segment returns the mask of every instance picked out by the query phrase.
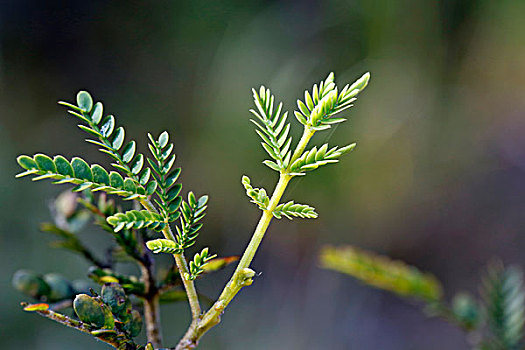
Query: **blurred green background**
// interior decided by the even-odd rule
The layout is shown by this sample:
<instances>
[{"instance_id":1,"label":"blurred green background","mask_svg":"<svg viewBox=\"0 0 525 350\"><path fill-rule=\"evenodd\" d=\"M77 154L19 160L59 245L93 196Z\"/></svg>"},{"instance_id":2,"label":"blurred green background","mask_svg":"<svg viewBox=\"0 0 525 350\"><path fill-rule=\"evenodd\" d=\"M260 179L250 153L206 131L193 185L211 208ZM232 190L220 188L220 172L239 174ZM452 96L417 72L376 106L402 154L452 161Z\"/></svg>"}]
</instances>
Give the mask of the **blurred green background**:
<instances>
[{"instance_id":1,"label":"blurred green background","mask_svg":"<svg viewBox=\"0 0 525 350\"><path fill-rule=\"evenodd\" d=\"M157 134L167 128L174 139L185 189L210 195L209 213L199 243L222 255L241 254L258 219L258 211L247 199L239 182L242 174L250 175L254 184L272 187L277 176L260 162L266 157L250 122L251 88L265 83L290 112L305 90L334 70L338 84L351 82L367 70L372 72L372 82L347 115L351 120L315 139L336 144L358 143L358 149L336 166L326 167L292 184L284 197L316 206L321 217L314 221L274 222L252 266L262 274L236 298L218 326L201 341L202 349L468 349L462 333L441 321L426 319L419 309L386 293L365 287L346 276L319 269L315 258L322 243L350 243L398 258L436 274L445 284L447 297L461 289L475 293L479 274L488 260L498 257L507 263L525 265L525 20L525 1L424 0L292 1L0 1L0 262L0 324L2 349L103 349L107 346L36 316L21 312L18 304L24 297L10 287L10 279L15 270L26 267L43 273L57 271L72 279L84 275L89 265L73 254L46 248L50 238L38 231L38 222L49 221L48 202L65 187L14 179L17 155L36 153L82 155L91 163L110 164L85 138L72 119L55 102L60 99L72 101L78 89L87 89L113 113L146 153L146 131ZM187 305L181 304L162 309L166 342L173 345L185 329L189 315ZM232 268L196 284L208 295L216 296ZM102 238L100 232L84 232L83 238L94 245Z\"/></svg>"}]
</instances>

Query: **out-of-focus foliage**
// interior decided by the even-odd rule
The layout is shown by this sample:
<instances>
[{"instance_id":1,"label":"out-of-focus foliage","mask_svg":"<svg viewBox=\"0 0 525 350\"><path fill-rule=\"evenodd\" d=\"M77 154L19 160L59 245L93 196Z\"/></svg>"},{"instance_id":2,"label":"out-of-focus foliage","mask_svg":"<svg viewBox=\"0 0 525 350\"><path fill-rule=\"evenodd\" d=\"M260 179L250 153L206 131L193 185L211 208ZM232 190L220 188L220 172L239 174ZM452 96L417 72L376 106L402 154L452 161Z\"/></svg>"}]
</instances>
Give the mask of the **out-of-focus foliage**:
<instances>
[{"instance_id":1,"label":"out-of-focus foliage","mask_svg":"<svg viewBox=\"0 0 525 350\"><path fill-rule=\"evenodd\" d=\"M325 246L320 253L320 262L322 267L350 275L371 286L389 291L404 297L413 297L423 300L426 304L427 315L440 317L460 327L467 333L472 334L471 345L473 350L515 350L522 349L525 345L523 341L525 334L524 328L525 322L525 289L523 283L523 272L515 266L505 268L501 263L494 263L490 264L481 284L481 301L477 300L468 293L462 292L455 295L450 308L442 297L442 287L439 281L433 276L429 274L423 274L419 270L400 261L394 261L385 256L381 256L349 246L337 247Z\"/></svg>"},{"instance_id":2,"label":"out-of-focus foliage","mask_svg":"<svg viewBox=\"0 0 525 350\"><path fill-rule=\"evenodd\" d=\"M442 287L440 282L432 275L428 273L423 273L416 268L408 265L401 261L392 260L387 257L374 254L351 246L339 247L335 247L325 246L320 253L320 262L322 267L334 270L348 274L372 286L390 291L405 297L412 297L421 299L427 302L439 301L442 297Z\"/></svg>"},{"instance_id":3,"label":"out-of-focus foliage","mask_svg":"<svg viewBox=\"0 0 525 350\"><path fill-rule=\"evenodd\" d=\"M504 269L501 264L494 264L490 266L483 282L482 292L485 315L490 333L490 337L483 345L483 349L507 350L522 349L525 344L523 344L525 317L525 291L523 283L523 274L521 270L515 267Z\"/></svg>"}]
</instances>

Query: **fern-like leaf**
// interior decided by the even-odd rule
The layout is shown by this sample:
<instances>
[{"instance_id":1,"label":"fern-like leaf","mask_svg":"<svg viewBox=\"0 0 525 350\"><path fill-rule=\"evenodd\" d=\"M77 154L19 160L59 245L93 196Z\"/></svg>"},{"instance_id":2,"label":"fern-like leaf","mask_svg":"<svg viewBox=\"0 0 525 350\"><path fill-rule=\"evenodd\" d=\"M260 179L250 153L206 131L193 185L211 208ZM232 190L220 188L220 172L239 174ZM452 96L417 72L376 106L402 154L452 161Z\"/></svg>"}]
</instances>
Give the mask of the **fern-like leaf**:
<instances>
[{"instance_id":1,"label":"fern-like leaf","mask_svg":"<svg viewBox=\"0 0 525 350\"><path fill-rule=\"evenodd\" d=\"M261 188L255 188L251 186L251 182L249 176L243 176L241 181L246 191L247 196L251 198L251 202L257 204L261 210L266 210L269 204L269 198L267 194L265 189Z\"/></svg>"},{"instance_id":2,"label":"fern-like leaf","mask_svg":"<svg viewBox=\"0 0 525 350\"><path fill-rule=\"evenodd\" d=\"M118 213L114 215L107 218L107 222L114 227L114 231L117 232L121 231L123 229L134 229L149 228L156 231L160 231L164 229L167 224L164 222L164 218L159 214L145 210L132 210L125 213Z\"/></svg>"},{"instance_id":3,"label":"fern-like leaf","mask_svg":"<svg viewBox=\"0 0 525 350\"><path fill-rule=\"evenodd\" d=\"M305 90L305 98L304 102L300 100L297 101L299 111L295 111L294 113L298 121L314 130L322 130L330 128L332 124L341 123L347 119L341 118L334 118L335 115L353 106L352 103L356 100L356 96L366 87L370 78L370 74L366 73L354 83L351 86L347 84L339 93L334 81L335 77L331 72L326 79L317 86L317 84L313 85L312 94Z\"/></svg>"},{"instance_id":4,"label":"fern-like leaf","mask_svg":"<svg viewBox=\"0 0 525 350\"><path fill-rule=\"evenodd\" d=\"M185 249L195 244L196 239L203 224L199 222L206 216L205 211L207 208L208 196L204 195L197 199L191 190L188 194L188 200L182 202L181 209L180 227L176 226L177 233L176 236L177 243L184 249Z\"/></svg>"},{"instance_id":5,"label":"fern-like leaf","mask_svg":"<svg viewBox=\"0 0 525 350\"><path fill-rule=\"evenodd\" d=\"M113 171L109 173L98 164L88 165L82 158L75 157L69 162L65 157L58 155L52 159L48 156L44 154L35 154L32 158L23 154L17 158L18 164L26 171L19 174L15 177L21 177L29 175L37 175L32 179L35 181L45 179L56 179L55 184L71 183L77 185L73 190L77 192L89 189L94 192L101 191L122 196L127 200L146 198L146 196L151 194L141 185L136 183L130 178L124 178L119 174Z\"/></svg>"},{"instance_id":6,"label":"fern-like leaf","mask_svg":"<svg viewBox=\"0 0 525 350\"><path fill-rule=\"evenodd\" d=\"M267 88L261 86L258 94L255 89L252 89L254 100L257 110L250 109L250 111L258 120L250 119L258 128L256 131L263 141L262 146L274 161L270 160L262 162L272 169L278 171L282 171L287 168L290 157L289 151L292 139L289 135L290 128L290 124L286 123L288 112L281 114L282 108L282 103L281 101L274 112L274 97Z\"/></svg>"},{"instance_id":7,"label":"fern-like leaf","mask_svg":"<svg viewBox=\"0 0 525 350\"><path fill-rule=\"evenodd\" d=\"M280 219L284 216L291 220L292 220L292 217L307 218L317 218L318 214L315 212L315 208L307 205L295 203L292 201L288 201L290 202L280 204L274 209L272 213L275 218Z\"/></svg>"},{"instance_id":8,"label":"fern-like leaf","mask_svg":"<svg viewBox=\"0 0 525 350\"><path fill-rule=\"evenodd\" d=\"M356 144L354 143L344 147L334 147L328 150L328 144L324 144L318 150L316 146L309 150L305 151L302 155L291 164L289 170L291 175L304 175L306 171L314 170L320 166L332 163L337 163L340 156L351 151L355 148Z\"/></svg>"},{"instance_id":9,"label":"fern-like leaf","mask_svg":"<svg viewBox=\"0 0 525 350\"><path fill-rule=\"evenodd\" d=\"M133 139L124 146L125 134L125 130L122 126L115 128L116 123L114 115L109 115L103 118L103 105L100 101L94 104L91 95L85 91L80 91L77 95L77 105L61 101L58 103L70 108L69 113L86 124L79 124L78 127L97 139L86 139L87 142L94 144L100 147L100 151L108 155L115 161L112 165L131 179L138 185L152 187L157 186L153 182L148 183L150 169L143 168L144 162L144 156L141 154L136 154L136 143Z\"/></svg>"},{"instance_id":10,"label":"fern-like leaf","mask_svg":"<svg viewBox=\"0 0 525 350\"><path fill-rule=\"evenodd\" d=\"M160 199L155 201L160 208L160 214L170 222L175 221L180 215L179 210L182 200L180 193L182 189L182 185L176 182L181 172L181 168L176 168L172 170L176 157L172 152L174 148L173 143L169 144L169 135L167 131L163 131L156 141L151 134L147 134L150 140L148 146L153 157L153 159L148 158L147 160L153 171L153 175L158 185L156 189L156 193Z\"/></svg>"}]
</instances>

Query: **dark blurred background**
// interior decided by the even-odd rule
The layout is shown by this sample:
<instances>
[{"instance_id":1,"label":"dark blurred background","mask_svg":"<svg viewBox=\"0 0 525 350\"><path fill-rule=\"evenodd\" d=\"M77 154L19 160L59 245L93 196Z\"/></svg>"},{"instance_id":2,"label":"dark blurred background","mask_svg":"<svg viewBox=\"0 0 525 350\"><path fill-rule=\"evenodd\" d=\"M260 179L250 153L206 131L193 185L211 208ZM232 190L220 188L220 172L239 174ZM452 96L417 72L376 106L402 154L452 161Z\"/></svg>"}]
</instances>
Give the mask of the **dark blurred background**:
<instances>
[{"instance_id":1,"label":"dark blurred background","mask_svg":"<svg viewBox=\"0 0 525 350\"><path fill-rule=\"evenodd\" d=\"M89 265L70 252L47 249L48 237L38 231L38 222L49 221L48 202L66 187L13 179L18 170L16 155L36 153L82 155L87 161L109 165L109 161L88 143L74 121L55 102L60 99L73 101L77 90L86 89L102 101L146 153L146 131L156 134L167 128L174 139L185 188L210 195L209 213L199 243L222 255L241 254L260 214L246 197L240 183L241 174L249 174L254 184L272 188L277 176L260 162L266 157L249 120L252 101L250 89L265 83L290 112L305 90L334 70L340 86L370 70L372 82L348 114L349 120L332 133L324 132L314 141L336 144L358 143L358 149L336 166L326 167L293 183L284 197L316 206L321 217L314 221L274 222L252 266L263 274L235 299L219 325L202 340L202 349L468 349L463 333L441 321L427 319L418 308L391 295L362 285L348 277L318 268L317 253L322 243L352 244L399 258L437 275L444 283L447 297L462 289L477 293L477 281L487 261L496 257L510 264L525 265L525 98L525 1L489 1L413 1L370 0L348 1L4 1L0 2L0 251L0 322L2 349L105 349L105 345L34 315L21 312L18 302L26 298L11 288L10 279L15 270L26 267L43 273L57 271L72 279L84 276ZM186 303L163 308L164 335L172 346L185 330L189 315ZM233 268L196 284L206 293L215 297ZM85 231L81 237L94 245L103 233Z\"/></svg>"}]
</instances>

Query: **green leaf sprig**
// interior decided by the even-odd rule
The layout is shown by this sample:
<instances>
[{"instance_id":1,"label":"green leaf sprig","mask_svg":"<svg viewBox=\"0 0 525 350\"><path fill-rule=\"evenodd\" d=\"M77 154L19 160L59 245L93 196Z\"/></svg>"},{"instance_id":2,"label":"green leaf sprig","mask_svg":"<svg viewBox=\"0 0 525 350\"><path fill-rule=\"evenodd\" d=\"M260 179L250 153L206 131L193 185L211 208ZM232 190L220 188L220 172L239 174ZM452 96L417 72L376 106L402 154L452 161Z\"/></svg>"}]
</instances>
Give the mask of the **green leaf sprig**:
<instances>
[{"instance_id":1,"label":"green leaf sprig","mask_svg":"<svg viewBox=\"0 0 525 350\"><path fill-rule=\"evenodd\" d=\"M176 159L176 155L171 153L175 147L173 143L169 144L169 135L167 131L163 131L156 141L149 132L147 137L151 140L148 146L153 157L153 159L148 158L147 160L150 166L153 171L153 175L158 185L156 190L159 200L155 199L155 203L159 206L161 215L169 222L175 221L180 215L179 210L182 200L179 194L182 189L181 183L176 183L181 173L181 168L176 168L172 169Z\"/></svg>"},{"instance_id":2,"label":"green leaf sprig","mask_svg":"<svg viewBox=\"0 0 525 350\"><path fill-rule=\"evenodd\" d=\"M68 113L76 117L86 124L79 124L78 127L98 139L86 139L87 142L94 144L100 147L100 151L108 155L115 161L112 166L121 171L136 182L137 186L148 186L148 192L152 192L155 186L155 182L149 182L150 171L147 167L143 169L144 163L144 157L141 153L136 154L136 143L133 139L124 146L125 134L125 129L121 126L115 129L116 122L114 115L109 115L103 118L103 105L100 101L93 104L93 100L90 94L85 91L80 91L77 95L77 105L61 101L58 103L69 108Z\"/></svg>"},{"instance_id":3,"label":"green leaf sprig","mask_svg":"<svg viewBox=\"0 0 525 350\"><path fill-rule=\"evenodd\" d=\"M32 179L35 181L46 179L55 179L54 184L72 183L77 185L72 191L79 192L89 188L92 191L102 191L112 194L123 196L125 200L130 200L144 198L150 194L140 185L137 186L136 182L130 178L124 178L116 172L112 171L109 174L104 168L97 164L90 165L85 161L79 157L75 157L70 161L61 155L57 155L52 159L47 155L38 153L31 157L24 155L18 156L17 161L25 171L16 176L21 177L29 175L38 175Z\"/></svg>"},{"instance_id":4,"label":"green leaf sprig","mask_svg":"<svg viewBox=\"0 0 525 350\"><path fill-rule=\"evenodd\" d=\"M147 242L147 247L154 253L159 253L182 254L184 250L194 245L198 236L199 232L203 225L200 221L204 218L207 206L208 196L204 195L197 199L191 190L188 195L188 201L182 201L181 209L180 226L176 226L176 231L175 240L165 239L161 239L151 240Z\"/></svg>"},{"instance_id":5,"label":"green leaf sprig","mask_svg":"<svg viewBox=\"0 0 525 350\"><path fill-rule=\"evenodd\" d=\"M286 123L288 112L281 114L283 104L280 102L277 108L274 112L274 97L266 87L260 86L259 93L254 89L252 89L256 110L250 108L250 112L259 120L250 119L257 126L256 133L263 139L262 146L274 161L266 159L263 163L272 169L278 171L284 170L288 165L291 155L289 151L292 139L289 135L290 127L290 123Z\"/></svg>"},{"instance_id":6,"label":"green leaf sprig","mask_svg":"<svg viewBox=\"0 0 525 350\"><path fill-rule=\"evenodd\" d=\"M210 255L207 247L200 252L194 255L194 260L190 261L189 268L189 273L187 273L186 278L191 280L195 280L199 275L205 272L205 268L206 264L217 256L215 255Z\"/></svg>"}]
</instances>

